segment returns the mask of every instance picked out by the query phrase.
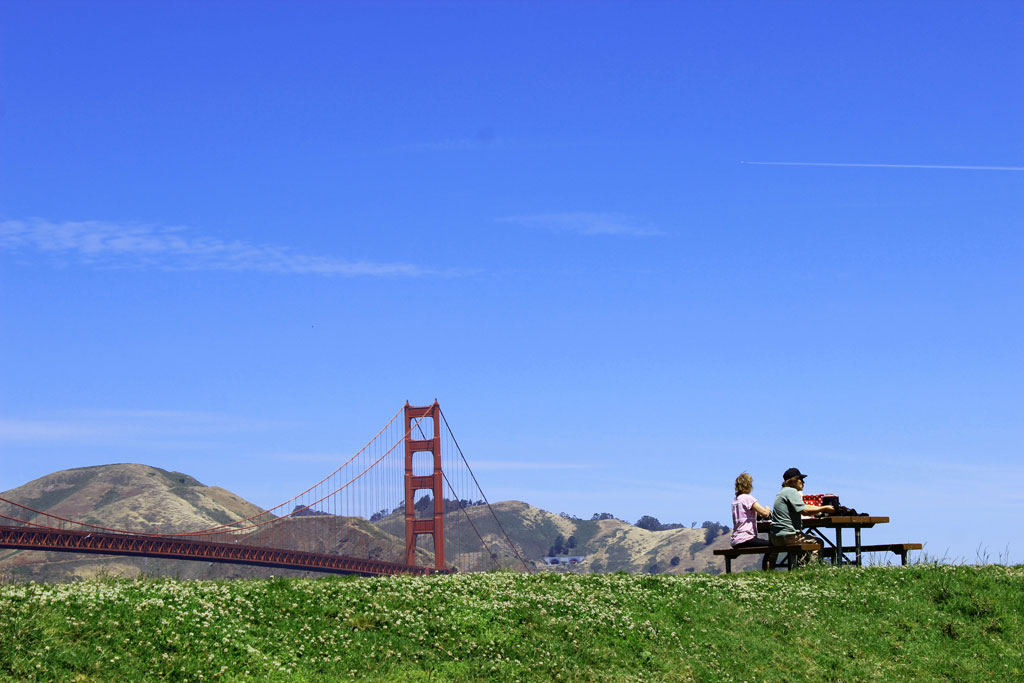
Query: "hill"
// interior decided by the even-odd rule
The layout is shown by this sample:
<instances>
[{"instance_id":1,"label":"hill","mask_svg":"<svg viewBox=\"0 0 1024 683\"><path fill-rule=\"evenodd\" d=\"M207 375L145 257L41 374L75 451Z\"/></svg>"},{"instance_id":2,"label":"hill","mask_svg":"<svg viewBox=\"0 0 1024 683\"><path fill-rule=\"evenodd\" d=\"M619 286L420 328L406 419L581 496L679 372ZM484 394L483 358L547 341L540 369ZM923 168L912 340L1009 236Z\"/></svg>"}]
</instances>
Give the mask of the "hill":
<instances>
[{"instance_id":1,"label":"hill","mask_svg":"<svg viewBox=\"0 0 1024 683\"><path fill-rule=\"evenodd\" d=\"M259 507L220 487L205 485L189 475L139 464L115 464L66 470L47 475L4 493L0 496L44 512L101 526L153 533L199 530L248 518L261 512ZM303 572L215 563L68 553L5 550L0 548L0 575L19 581L65 581L102 575L132 577L143 575L198 579L317 575ZM307 539L316 531L326 538L321 550L325 552L341 552L349 544L370 549L371 555L380 559L395 560L402 556L403 541L387 534L365 520L335 517L330 518L307 517L289 520L281 525L254 533L252 542L259 545L270 534L275 547L296 547L296 538Z\"/></svg>"},{"instance_id":2,"label":"hill","mask_svg":"<svg viewBox=\"0 0 1024 683\"><path fill-rule=\"evenodd\" d=\"M522 567L505 539L505 533L532 567L558 572L603 573L622 571L631 573L680 574L707 571L716 573L724 568L723 561L712 554L713 549L729 547L729 534L718 534L707 544L705 529L673 529L651 532L619 519L583 520L549 512L520 501L502 501L489 506L477 505L446 514L446 528L452 529L461 517L468 516L484 541L499 557L502 566L514 569ZM583 561L575 565L544 566L543 559L560 536L565 543L572 538L573 546L567 554L584 557ZM463 533L460 538L445 537L450 551L475 549L480 544L475 534ZM385 531L401 536L403 520L400 514L394 514L379 522ZM748 556L733 566L740 570L759 566L760 558Z\"/></svg>"},{"instance_id":3,"label":"hill","mask_svg":"<svg viewBox=\"0 0 1024 683\"><path fill-rule=\"evenodd\" d=\"M711 554L713 549L728 546L728 535L717 535L707 544L705 529L645 530L618 519L582 520L548 512L519 501L505 501L491 505L454 509L446 517L448 551L478 553L480 569L494 566L481 551L479 540L464 521L468 517L503 567L522 570L522 565L505 540L505 531L530 567L558 572L614 572L679 574L722 570L722 561ZM260 508L223 488L205 485L189 475L139 464L115 464L67 470L53 473L6 492L2 496L41 511L103 526L156 533L204 529L259 514ZM140 575L211 579L306 574L236 565L64 553L0 550L0 575L16 580L61 581L104 575L132 577ZM402 561L404 545L404 515L397 511L372 523L364 519L317 516L295 518L254 534L253 544L269 542L277 547L296 547L296 539L322 538L321 551L344 553L347 546L367 547L376 559ZM574 546L567 553L585 558L578 565L545 566L543 559L559 539ZM432 547L428 543L419 551L422 564L432 564ZM756 566L757 558L747 558L737 569Z\"/></svg>"},{"instance_id":4,"label":"hill","mask_svg":"<svg viewBox=\"0 0 1024 683\"><path fill-rule=\"evenodd\" d=\"M259 508L227 490L214 486L206 486L189 475L140 464L115 464L64 470L44 476L0 495L32 508L63 517L100 525L156 533L178 530L196 530L230 522L260 513Z\"/></svg>"},{"instance_id":5,"label":"hill","mask_svg":"<svg viewBox=\"0 0 1024 683\"><path fill-rule=\"evenodd\" d=\"M919 565L906 567L850 568L811 567L793 572L754 572L738 575L521 574L509 572L382 578L330 577L319 580L288 579L205 582L164 580L112 581L0 586L0 676L16 680L113 680L200 679L307 681L351 679L382 681L621 681L742 680L845 681L870 680L1022 680L1024 676L1024 567Z\"/></svg>"}]
</instances>

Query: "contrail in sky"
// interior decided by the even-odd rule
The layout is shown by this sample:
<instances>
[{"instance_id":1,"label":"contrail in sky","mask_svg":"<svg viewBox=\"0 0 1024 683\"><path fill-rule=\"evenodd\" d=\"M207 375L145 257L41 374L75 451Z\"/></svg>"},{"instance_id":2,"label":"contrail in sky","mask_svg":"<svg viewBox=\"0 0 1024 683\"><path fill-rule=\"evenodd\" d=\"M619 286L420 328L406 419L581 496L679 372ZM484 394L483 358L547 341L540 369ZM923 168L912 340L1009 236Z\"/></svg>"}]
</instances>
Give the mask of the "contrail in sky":
<instances>
[{"instance_id":1,"label":"contrail in sky","mask_svg":"<svg viewBox=\"0 0 1024 683\"><path fill-rule=\"evenodd\" d=\"M948 165L889 164L875 163L841 163L819 162L773 162L741 161L740 164L755 165L800 166L854 167L887 168L920 169L971 170L1004 171L1024 171L1024 167L988 166Z\"/></svg>"}]
</instances>

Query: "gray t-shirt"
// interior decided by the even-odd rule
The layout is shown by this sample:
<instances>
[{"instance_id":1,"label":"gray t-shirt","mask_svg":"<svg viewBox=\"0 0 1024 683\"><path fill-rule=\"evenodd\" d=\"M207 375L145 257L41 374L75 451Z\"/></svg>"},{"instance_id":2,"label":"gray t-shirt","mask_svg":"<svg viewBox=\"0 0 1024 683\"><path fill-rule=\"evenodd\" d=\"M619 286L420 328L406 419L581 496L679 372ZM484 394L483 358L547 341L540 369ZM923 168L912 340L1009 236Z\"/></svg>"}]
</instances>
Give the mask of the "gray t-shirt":
<instances>
[{"instance_id":1,"label":"gray t-shirt","mask_svg":"<svg viewBox=\"0 0 1024 683\"><path fill-rule=\"evenodd\" d=\"M799 491L790 487L783 487L776 497L772 511L770 531L770 536L776 536L796 533L802 529L801 513L806 507Z\"/></svg>"}]
</instances>

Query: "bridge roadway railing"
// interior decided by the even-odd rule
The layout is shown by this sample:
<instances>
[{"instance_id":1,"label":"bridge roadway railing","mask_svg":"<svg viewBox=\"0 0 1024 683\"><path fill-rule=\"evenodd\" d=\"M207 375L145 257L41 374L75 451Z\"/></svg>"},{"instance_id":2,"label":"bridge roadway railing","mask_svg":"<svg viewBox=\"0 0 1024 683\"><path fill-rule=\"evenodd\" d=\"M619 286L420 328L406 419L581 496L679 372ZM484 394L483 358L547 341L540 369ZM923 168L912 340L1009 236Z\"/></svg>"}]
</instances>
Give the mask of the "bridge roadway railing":
<instances>
[{"instance_id":1,"label":"bridge roadway railing","mask_svg":"<svg viewBox=\"0 0 1024 683\"><path fill-rule=\"evenodd\" d=\"M121 555L192 560L284 568L298 570L369 576L406 574L425 575L444 572L436 569L383 561L301 551L148 535L111 534L76 530L67 530L22 526L0 525L0 547L17 549Z\"/></svg>"}]
</instances>

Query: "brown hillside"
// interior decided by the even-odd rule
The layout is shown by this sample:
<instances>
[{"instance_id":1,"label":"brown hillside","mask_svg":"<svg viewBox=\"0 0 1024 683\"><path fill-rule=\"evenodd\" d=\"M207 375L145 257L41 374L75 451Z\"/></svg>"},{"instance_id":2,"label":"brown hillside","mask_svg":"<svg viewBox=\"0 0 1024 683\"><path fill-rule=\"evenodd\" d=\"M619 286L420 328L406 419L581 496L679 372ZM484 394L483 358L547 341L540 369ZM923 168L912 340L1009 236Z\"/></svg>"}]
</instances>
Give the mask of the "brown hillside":
<instances>
[{"instance_id":1,"label":"brown hillside","mask_svg":"<svg viewBox=\"0 0 1024 683\"><path fill-rule=\"evenodd\" d=\"M502 501L488 506L472 506L463 511L449 512L446 516L446 553L450 558L454 552L478 552L480 544L476 531L483 538L490 552L497 555L501 566L522 570L522 565L505 540L505 532L515 545L519 555L533 568L556 571L655 573L681 574L690 572L724 571L724 560L713 555L712 550L729 546L729 534L720 535L709 545L705 543L705 529L679 529L650 532L618 519L595 521L569 518L540 509L521 501ZM542 561L560 534L564 540L574 536L577 545L568 554L586 557L583 563L569 567L549 567ZM401 537L404 521L401 514L393 514L377 523L387 532ZM760 556L750 556L733 564L736 571L759 566ZM471 519L476 533L464 520ZM485 555L479 563L485 568ZM455 528L461 528L461 534L455 534Z\"/></svg>"},{"instance_id":2,"label":"brown hillside","mask_svg":"<svg viewBox=\"0 0 1024 683\"><path fill-rule=\"evenodd\" d=\"M0 496L44 512L101 526L153 533L204 529L250 517L259 513L261 508L222 488L207 486L188 475L139 464L116 464L65 470L48 475L6 492ZM99 574L126 576L149 575L188 578L226 578L274 575L306 575L302 572L195 561L179 561L70 553L0 550L0 576L18 580L59 581L90 577ZM352 546L381 559L395 560L402 554L403 541L387 535L365 520L325 517L294 518L283 525L254 532L251 543L259 544L273 534L273 543L279 547L299 547L300 540L315 538L327 552L342 552Z\"/></svg>"},{"instance_id":3,"label":"brown hillside","mask_svg":"<svg viewBox=\"0 0 1024 683\"><path fill-rule=\"evenodd\" d=\"M723 570L723 561L711 555L713 549L728 546L728 535L720 535L707 546L703 529L644 530L617 519L596 521L568 518L516 501L504 501L488 506L476 506L446 514L447 555L470 554L473 569L494 566L489 557L493 552L501 566L522 570L522 565L509 546L495 516L530 567L552 571L679 573ZM120 464L73 469L50 474L0 495L33 508L64 517L106 526L155 533L204 529L257 515L261 509L223 488L207 486L188 475L138 464ZM58 581L101 575L165 575L186 578L225 578L295 574L299 572L214 563L0 549L0 579ZM404 561L404 515L399 511L373 523L363 519L326 516L300 517L254 531L249 542L285 548L307 547L311 540L316 550L393 561ZM568 553L586 558L579 565L548 567L542 561L560 534L564 540L573 537L577 545ZM428 537L418 550L418 564L432 565L432 547ZM754 567L760 558L752 557L736 564L738 569ZM467 515L487 544L486 550L466 521Z\"/></svg>"},{"instance_id":4,"label":"brown hillside","mask_svg":"<svg viewBox=\"0 0 1024 683\"><path fill-rule=\"evenodd\" d=\"M260 508L219 487L207 487L189 475L139 464L115 464L65 470L42 477L0 495L27 506L62 517L104 526L151 533L197 530L231 522L260 513Z\"/></svg>"},{"instance_id":5,"label":"brown hillside","mask_svg":"<svg viewBox=\"0 0 1024 683\"><path fill-rule=\"evenodd\" d=\"M677 529L662 531L649 531L617 519L595 521L568 518L533 507L521 501L504 501L493 505L494 515L484 506L469 508L467 512L487 541L497 547L508 546L497 541L504 536L494 519L496 517L524 556L529 558L536 567L560 571L652 573L680 574L689 572L724 571L724 562L711 553L715 549L729 546L729 534L720 535L709 544L705 544L705 529ZM582 563L571 567L545 567L541 558L545 557L559 534L565 539L573 536L577 546L567 553L586 558ZM760 557L749 557L747 561L734 563L735 570L751 568L760 561Z\"/></svg>"}]
</instances>

